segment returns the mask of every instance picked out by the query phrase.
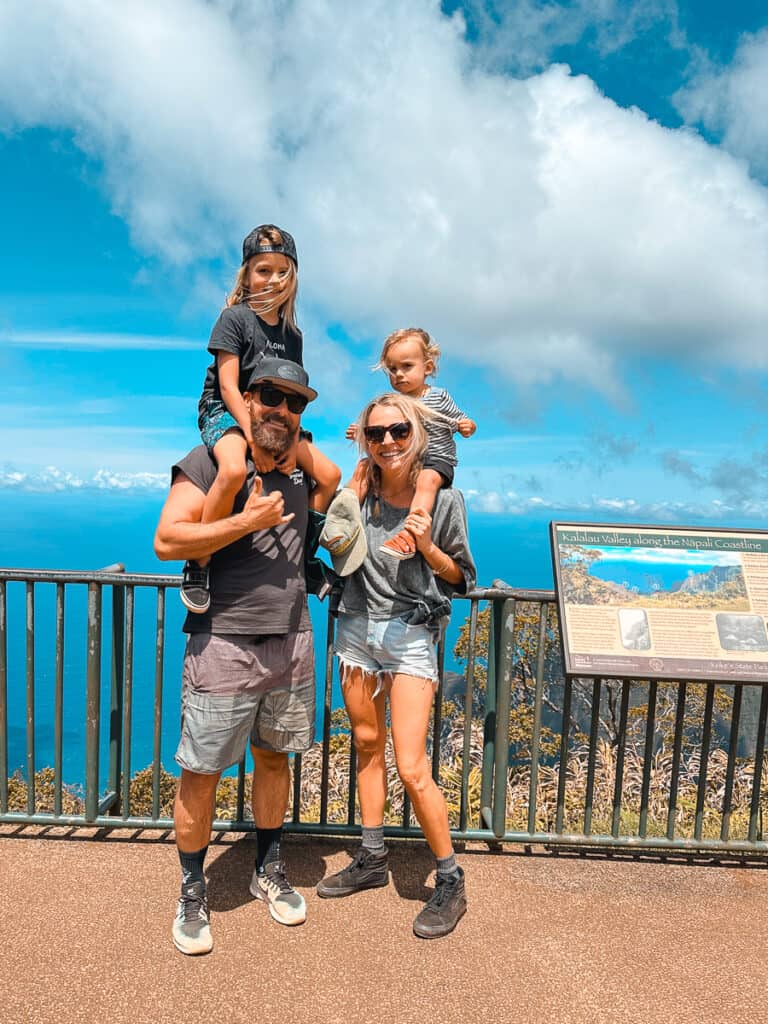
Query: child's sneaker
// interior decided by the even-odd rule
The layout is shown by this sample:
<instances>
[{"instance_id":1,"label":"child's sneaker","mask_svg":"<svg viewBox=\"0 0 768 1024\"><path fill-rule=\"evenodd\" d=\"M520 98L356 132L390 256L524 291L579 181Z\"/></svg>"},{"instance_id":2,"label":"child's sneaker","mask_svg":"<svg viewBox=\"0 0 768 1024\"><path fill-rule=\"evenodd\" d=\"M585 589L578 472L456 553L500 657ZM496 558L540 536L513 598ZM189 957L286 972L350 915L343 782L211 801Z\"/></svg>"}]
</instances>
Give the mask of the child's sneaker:
<instances>
[{"instance_id":1,"label":"child's sneaker","mask_svg":"<svg viewBox=\"0 0 768 1024\"><path fill-rule=\"evenodd\" d=\"M399 560L406 560L412 558L416 552L408 546L408 541L413 542L413 538L408 531L404 529L380 545L380 550L385 553Z\"/></svg>"},{"instance_id":2,"label":"child's sneaker","mask_svg":"<svg viewBox=\"0 0 768 1024\"><path fill-rule=\"evenodd\" d=\"M202 614L210 608L209 568L200 566L196 561L187 561L184 566L180 591L181 600L190 612Z\"/></svg>"},{"instance_id":3,"label":"child's sneaker","mask_svg":"<svg viewBox=\"0 0 768 1024\"><path fill-rule=\"evenodd\" d=\"M306 918L306 905L303 896L292 887L285 876L283 863L275 862L265 866L261 872L254 870L249 890L253 896L267 903L272 917L281 924L292 926L303 923Z\"/></svg>"}]
</instances>

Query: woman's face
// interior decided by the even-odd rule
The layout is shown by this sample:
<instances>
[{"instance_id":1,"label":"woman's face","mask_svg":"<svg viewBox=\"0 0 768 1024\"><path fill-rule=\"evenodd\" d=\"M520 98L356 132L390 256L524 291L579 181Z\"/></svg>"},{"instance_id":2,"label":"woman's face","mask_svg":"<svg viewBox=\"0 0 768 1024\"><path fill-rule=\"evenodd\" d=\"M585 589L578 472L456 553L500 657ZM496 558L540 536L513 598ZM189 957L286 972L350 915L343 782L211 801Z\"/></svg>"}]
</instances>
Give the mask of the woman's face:
<instances>
[{"instance_id":1,"label":"woman's face","mask_svg":"<svg viewBox=\"0 0 768 1024\"><path fill-rule=\"evenodd\" d=\"M378 428L378 432L383 432L382 440L372 440L366 436L366 446L371 458L384 474L407 472L413 460L413 433L411 428L405 437L400 436L405 430L404 424L410 428L411 424L396 407L378 405L371 408L366 424L366 428ZM388 430L395 427L396 438Z\"/></svg>"}]
</instances>

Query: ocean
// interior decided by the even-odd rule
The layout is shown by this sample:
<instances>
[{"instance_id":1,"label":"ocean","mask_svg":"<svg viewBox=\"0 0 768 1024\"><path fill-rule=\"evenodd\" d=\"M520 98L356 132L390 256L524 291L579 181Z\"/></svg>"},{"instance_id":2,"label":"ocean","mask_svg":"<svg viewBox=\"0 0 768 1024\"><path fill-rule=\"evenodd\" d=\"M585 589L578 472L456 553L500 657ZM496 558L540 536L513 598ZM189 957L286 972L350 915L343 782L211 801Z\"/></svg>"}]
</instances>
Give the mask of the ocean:
<instances>
[{"instance_id":1,"label":"ocean","mask_svg":"<svg viewBox=\"0 0 768 1024\"><path fill-rule=\"evenodd\" d=\"M175 573L181 570L179 563L160 563L152 551L153 530L165 495L159 492L67 491L34 494L7 490L0 494L0 567L93 571L120 562L128 572ZM478 585L489 586L497 579L520 588L548 589L553 585L547 519L481 516L470 513L471 545L478 569ZM63 729L63 778L71 784L83 783L85 762L86 587L68 587L65 620ZM131 770L135 772L152 762L154 728L155 658L154 634L156 611L153 591L136 590ZM35 768L39 769L53 764L54 739L55 621L55 587L47 583L35 587L34 701ZM25 596L23 584L7 584L8 639L7 644L9 770L25 768L27 714ZM161 759L166 770L176 771L173 755L178 738L180 670L183 648L183 608L174 590L167 593L167 615L164 651L165 683L161 729ZM324 665L326 606L311 598L311 610L316 629L318 666ZM110 665L104 637L101 733L104 753ZM447 652L451 651L463 619L457 608L447 635ZM333 706L341 706L338 680L334 681ZM105 621L109 619L110 595L105 593ZM447 668L455 668L449 656Z\"/></svg>"},{"instance_id":2,"label":"ocean","mask_svg":"<svg viewBox=\"0 0 768 1024\"><path fill-rule=\"evenodd\" d=\"M654 562L650 567L631 560L612 560L594 564L591 568L591 574L605 581L617 583L644 595L660 591L671 591L675 586L684 582L692 570L686 565L682 565L678 562ZM697 567L695 572L705 572L710 566Z\"/></svg>"}]
</instances>

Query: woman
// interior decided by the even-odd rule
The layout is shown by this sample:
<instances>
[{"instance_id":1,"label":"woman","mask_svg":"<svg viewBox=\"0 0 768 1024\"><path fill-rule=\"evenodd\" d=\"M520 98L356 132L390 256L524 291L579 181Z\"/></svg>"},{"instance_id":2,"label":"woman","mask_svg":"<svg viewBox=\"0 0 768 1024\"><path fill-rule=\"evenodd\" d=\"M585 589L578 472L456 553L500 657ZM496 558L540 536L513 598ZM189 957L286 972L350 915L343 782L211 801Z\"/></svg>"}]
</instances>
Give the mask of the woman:
<instances>
[{"instance_id":1,"label":"woman","mask_svg":"<svg viewBox=\"0 0 768 1024\"><path fill-rule=\"evenodd\" d=\"M388 883L387 851L383 841L383 819L387 793L385 755L385 700L389 694L392 736L397 768L427 841L437 860L436 889L413 923L415 935L431 939L451 932L467 909L463 871L455 862L444 797L432 778L426 743L431 708L438 681L436 644L454 592L463 593L475 584L475 567L468 547L466 513L460 491L441 488L431 516L422 508L410 509L427 439L424 421L430 410L406 395L389 393L371 401L358 422L358 442L367 459L368 487L361 513L368 553L361 566L347 578L341 601L335 647L358 760L358 789L362 820L363 843L350 865L318 883L317 891L321 897L340 897ZM417 556L407 561L395 561L380 550L384 541L405 527L413 535Z\"/></svg>"}]
</instances>

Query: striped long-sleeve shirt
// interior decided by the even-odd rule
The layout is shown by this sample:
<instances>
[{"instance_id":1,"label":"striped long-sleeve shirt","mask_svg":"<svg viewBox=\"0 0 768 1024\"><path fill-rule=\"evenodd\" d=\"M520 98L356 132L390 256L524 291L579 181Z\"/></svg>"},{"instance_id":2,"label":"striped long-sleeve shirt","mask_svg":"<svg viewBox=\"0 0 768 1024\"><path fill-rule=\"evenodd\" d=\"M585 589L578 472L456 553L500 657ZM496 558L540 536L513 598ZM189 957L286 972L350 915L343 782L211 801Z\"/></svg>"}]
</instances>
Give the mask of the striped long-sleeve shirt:
<instances>
[{"instance_id":1,"label":"striped long-sleeve shirt","mask_svg":"<svg viewBox=\"0 0 768 1024\"><path fill-rule=\"evenodd\" d=\"M428 451L430 455L444 460L454 467L458 464L456 445L453 434L457 431L457 421L465 417L465 413L460 410L451 396L444 388L431 386L421 398L421 401L430 409L451 421L450 423L442 419L427 420L425 424L428 434Z\"/></svg>"}]
</instances>

